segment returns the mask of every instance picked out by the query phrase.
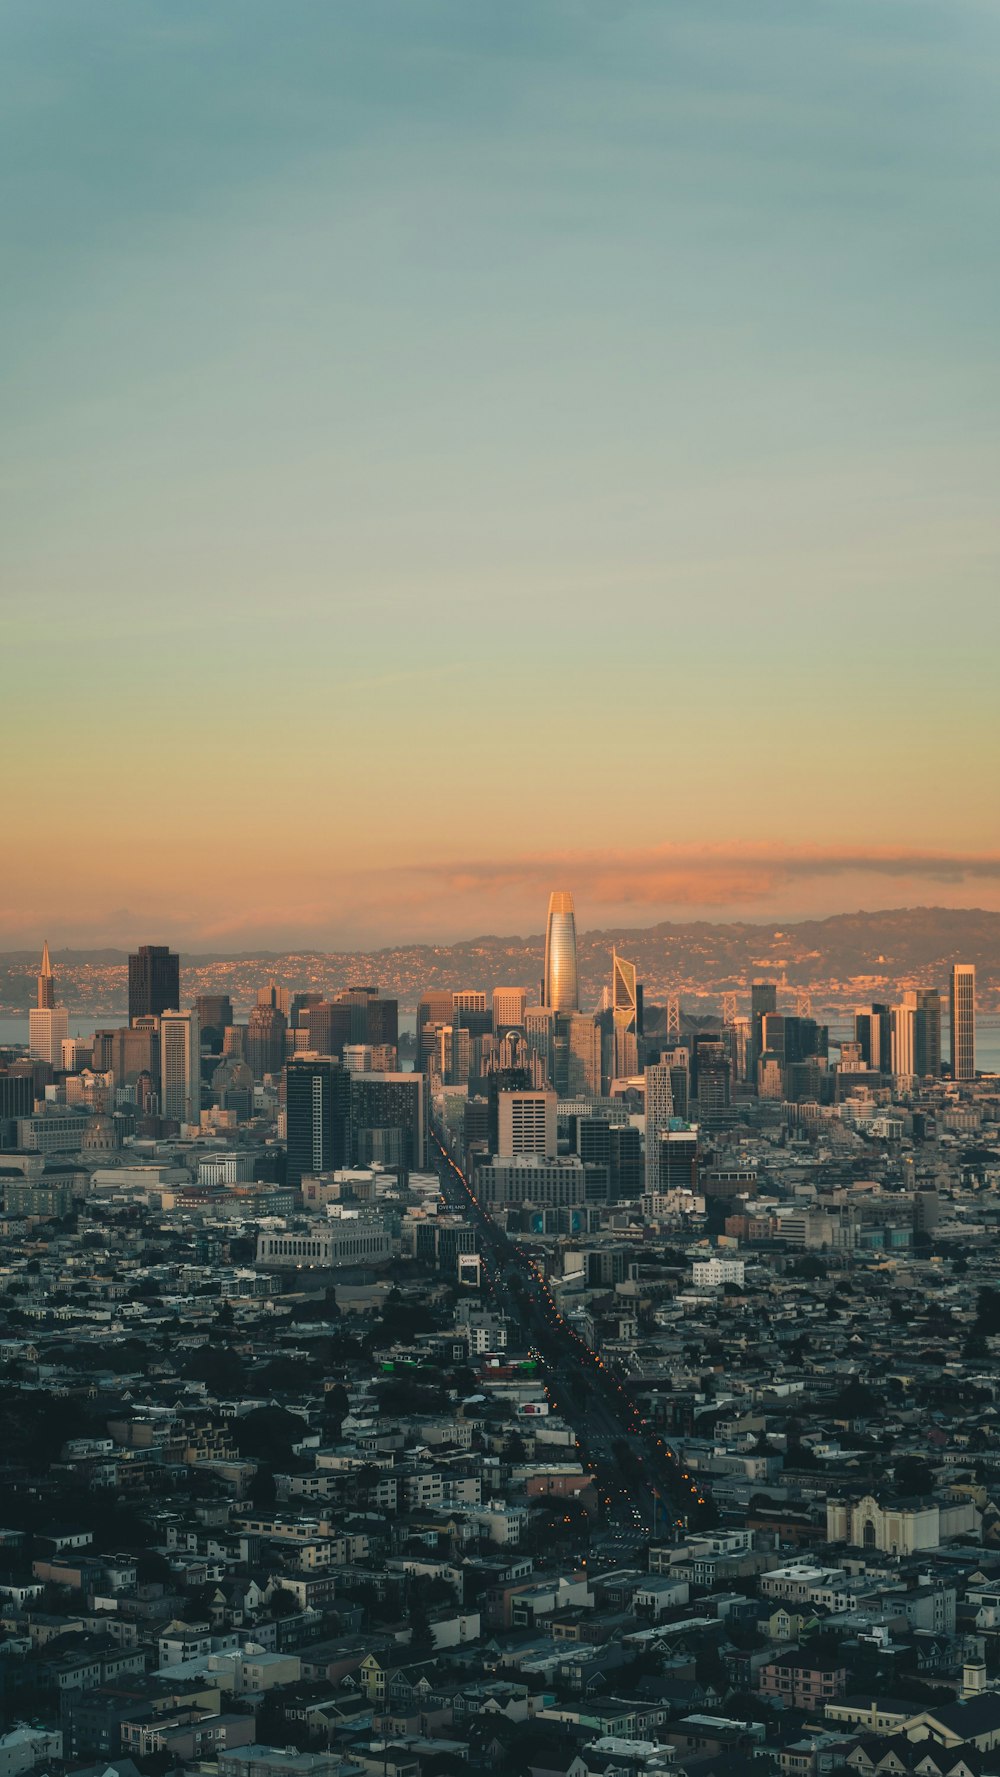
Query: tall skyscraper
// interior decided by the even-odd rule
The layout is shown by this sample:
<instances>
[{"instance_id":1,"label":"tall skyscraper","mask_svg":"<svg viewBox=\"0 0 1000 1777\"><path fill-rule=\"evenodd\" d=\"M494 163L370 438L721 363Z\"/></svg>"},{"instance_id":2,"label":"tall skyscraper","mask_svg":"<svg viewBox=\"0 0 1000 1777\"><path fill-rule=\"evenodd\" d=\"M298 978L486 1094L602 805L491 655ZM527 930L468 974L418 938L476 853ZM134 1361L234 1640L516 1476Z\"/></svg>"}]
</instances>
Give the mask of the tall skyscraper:
<instances>
[{"instance_id":1,"label":"tall skyscraper","mask_svg":"<svg viewBox=\"0 0 1000 1777\"><path fill-rule=\"evenodd\" d=\"M552 1081L553 1058L555 1039L555 1014L547 1007L526 1007L524 1021L529 1060L537 1062L537 1072L543 1075L546 1080Z\"/></svg>"},{"instance_id":2,"label":"tall skyscraper","mask_svg":"<svg viewBox=\"0 0 1000 1777\"><path fill-rule=\"evenodd\" d=\"M352 1043L353 1009L348 1002L322 1000L302 1010L300 1024L306 1024L308 1031L308 1050L323 1056L342 1057L345 1046Z\"/></svg>"},{"instance_id":3,"label":"tall skyscraper","mask_svg":"<svg viewBox=\"0 0 1000 1777\"><path fill-rule=\"evenodd\" d=\"M710 1127L725 1121L730 1101L730 1064L727 1046L721 1036L705 1033L695 1036L691 1053L692 1063L692 1089L697 1100L699 1122Z\"/></svg>"},{"instance_id":4,"label":"tall skyscraper","mask_svg":"<svg viewBox=\"0 0 1000 1777\"><path fill-rule=\"evenodd\" d=\"M287 1021L290 1009L291 999L291 994L289 989L279 985L273 976L265 987L258 988L256 1005L279 1010Z\"/></svg>"},{"instance_id":5,"label":"tall skyscraper","mask_svg":"<svg viewBox=\"0 0 1000 1777\"><path fill-rule=\"evenodd\" d=\"M601 1086L601 1042L599 1025L591 1015L578 1012L569 1016L567 1022L567 1090L572 1097L581 1094L590 1097L599 1097Z\"/></svg>"},{"instance_id":6,"label":"tall skyscraper","mask_svg":"<svg viewBox=\"0 0 1000 1777\"><path fill-rule=\"evenodd\" d=\"M647 1190L665 1193L674 1190L697 1191L699 1179L698 1133L696 1127L683 1130L662 1130L657 1137L655 1160L656 1180L649 1184L649 1170L647 1161Z\"/></svg>"},{"instance_id":7,"label":"tall skyscraper","mask_svg":"<svg viewBox=\"0 0 1000 1777\"><path fill-rule=\"evenodd\" d=\"M17 1074L4 1069L0 1074L0 1150L17 1148L17 1119L31 1117L34 1109L34 1081L31 1073Z\"/></svg>"},{"instance_id":8,"label":"tall skyscraper","mask_svg":"<svg viewBox=\"0 0 1000 1777\"><path fill-rule=\"evenodd\" d=\"M904 1003L914 1008L914 1071L919 1077L940 1078L942 1057L941 1036L942 1013L940 992L936 989L917 989L905 993Z\"/></svg>"},{"instance_id":9,"label":"tall skyscraper","mask_svg":"<svg viewBox=\"0 0 1000 1777\"><path fill-rule=\"evenodd\" d=\"M202 1042L211 1048L212 1052L221 1054L223 1046L223 1032L235 1022L232 1004L229 994L205 994L197 996L195 1004L198 1015Z\"/></svg>"},{"instance_id":10,"label":"tall skyscraper","mask_svg":"<svg viewBox=\"0 0 1000 1777\"><path fill-rule=\"evenodd\" d=\"M37 978L37 989L36 1006L40 1009L51 1009L56 1005L55 990L55 983L51 966L48 943L46 939L43 943L43 948L40 973Z\"/></svg>"},{"instance_id":11,"label":"tall skyscraper","mask_svg":"<svg viewBox=\"0 0 1000 1777\"><path fill-rule=\"evenodd\" d=\"M304 1177L348 1166L351 1155L351 1074L332 1056L298 1055L289 1061L286 1074L287 1158L287 1182L298 1187Z\"/></svg>"},{"instance_id":12,"label":"tall skyscraper","mask_svg":"<svg viewBox=\"0 0 1000 1777\"><path fill-rule=\"evenodd\" d=\"M532 1153L547 1158L555 1158L558 1150L557 1136L558 1132L557 1101L555 1092L551 1090L534 1091L500 1091L497 1098L498 1118L498 1156L504 1159Z\"/></svg>"},{"instance_id":13,"label":"tall skyscraper","mask_svg":"<svg viewBox=\"0 0 1000 1777\"><path fill-rule=\"evenodd\" d=\"M723 1026L723 1037L729 1055L731 1076L732 1081L743 1083L747 1081L751 1046L751 1020L745 1017L735 1016Z\"/></svg>"},{"instance_id":14,"label":"tall skyscraper","mask_svg":"<svg viewBox=\"0 0 1000 1777\"><path fill-rule=\"evenodd\" d=\"M910 1079L917 1071L915 1063L915 1035L916 1013L913 1005L904 1003L890 1008L891 1073L897 1078Z\"/></svg>"},{"instance_id":15,"label":"tall skyscraper","mask_svg":"<svg viewBox=\"0 0 1000 1777\"><path fill-rule=\"evenodd\" d=\"M160 1014L160 1110L163 1117L194 1124L199 1120L201 1104L200 1071L200 1034L197 1014L194 1010L182 1011L171 1010Z\"/></svg>"},{"instance_id":16,"label":"tall skyscraper","mask_svg":"<svg viewBox=\"0 0 1000 1777\"><path fill-rule=\"evenodd\" d=\"M691 1049L686 1045L677 1045L660 1053L660 1062L670 1069L670 1087L674 1116L687 1120L691 1109L692 1083Z\"/></svg>"},{"instance_id":17,"label":"tall skyscraper","mask_svg":"<svg viewBox=\"0 0 1000 1777\"><path fill-rule=\"evenodd\" d=\"M543 1005L557 1012L570 1013L579 1010L579 996L574 902L571 893L555 890L550 894L546 931L543 988Z\"/></svg>"},{"instance_id":18,"label":"tall skyscraper","mask_svg":"<svg viewBox=\"0 0 1000 1777\"><path fill-rule=\"evenodd\" d=\"M159 1081L161 1077L160 1018L138 1018L133 1025L120 1028L116 1033L110 1065L114 1075L116 1087L134 1086L141 1074L148 1074L153 1081Z\"/></svg>"},{"instance_id":19,"label":"tall skyscraper","mask_svg":"<svg viewBox=\"0 0 1000 1777\"><path fill-rule=\"evenodd\" d=\"M157 1016L180 1005L179 957L164 946L144 946L128 958L129 1022L140 1016Z\"/></svg>"},{"instance_id":20,"label":"tall skyscraper","mask_svg":"<svg viewBox=\"0 0 1000 1777\"><path fill-rule=\"evenodd\" d=\"M303 991L295 994L292 999L289 1017L290 1028L297 1029L308 1021L301 1016L314 1006L323 1003L324 997L320 992Z\"/></svg>"},{"instance_id":21,"label":"tall skyscraper","mask_svg":"<svg viewBox=\"0 0 1000 1777\"><path fill-rule=\"evenodd\" d=\"M633 1077L638 1067L638 1045L639 1011L641 989L638 984L636 965L620 957L613 951L612 962L613 1078Z\"/></svg>"},{"instance_id":22,"label":"tall skyscraper","mask_svg":"<svg viewBox=\"0 0 1000 1777\"><path fill-rule=\"evenodd\" d=\"M354 1157L359 1165L379 1163L420 1170L426 1166L427 1080L419 1073L352 1075L352 1138Z\"/></svg>"},{"instance_id":23,"label":"tall skyscraper","mask_svg":"<svg viewBox=\"0 0 1000 1777\"><path fill-rule=\"evenodd\" d=\"M29 1053L32 1058L46 1062L56 1069L62 1067L62 1045L68 1034L68 1012L66 1007L56 1004L55 981L52 972L47 941L43 945L41 967L37 980L37 1005L29 1010Z\"/></svg>"},{"instance_id":24,"label":"tall skyscraper","mask_svg":"<svg viewBox=\"0 0 1000 1777\"><path fill-rule=\"evenodd\" d=\"M377 996L369 999L367 1006L367 1030L366 1041L374 1047L389 1045L395 1048L398 1044L398 999Z\"/></svg>"},{"instance_id":25,"label":"tall skyscraper","mask_svg":"<svg viewBox=\"0 0 1000 1777\"><path fill-rule=\"evenodd\" d=\"M468 1031L458 1023L437 1027L438 1047L436 1057L436 1067L445 1085L467 1085L470 1073L472 1040Z\"/></svg>"},{"instance_id":26,"label":"tall skyscraper","mask_svg":"<svg viewBox=\"0 0 1000 1777\"><path fill-rule=\"evenodd\" d=\"M422 994L417 1002L416 1025L417 1051L416 1064L419 1069L429 1068L437 1050L438 1040L435 1032L438 1027L452 1024L454 1016L454 994L451 990L429 989Z\"/></svg>"},{"instance_id":27,"label":"tall skyscraper","mask_svg":"<svg viewBox=\"0 0 1000 1777\"><path fill-rule=\"evenodd\" d=\"M975 965L956 964L952 967L950 979L950 1037L952 1078L967 1081L975 1079L975 1023L976 1015L975 992Z\"/></svg>"},{"instance_id":28,"label":"tall skyscraper","mask_svg":"<svg viewBox=\"0 0 1000 1777\"><path fill-rule=\"evenodd\" d=\"M527 993L524 988L512 987L495 987L492 996L492 1015L494 1032L499 1033L513 1027L524 1027Z\"/></svg>"},{"instance_id":29,"label":"tall skyscraper","mask_svg":"<svg viewBox=\"0 0 1000 1777\"><path fill-rule=\"evenodd\" d=\"M453 995L453 1006L455 1011L462 1012L485 1012L487 1008L487 997L485 991L473 989L456 990Z\"/></svg>"},{"instance_id":30,"label":"tall skyscraper","mask_svg":"<svg viewBox=\"0 0 1000 1777\"><path fill-rule=\"evenodd\" d=\"M350 1008L351 1016L351 1030L350 1041L353 1044L369 1042L368 1012L369 1002L377 998L377 989L374 985L360 984L352 984L336 993L336 1003Z\"/></svg>"},{"instance_id":31,"label":"tall skyscraper","mask_svg":"<svg viewBox=\"0 0 1000 1777\"><path fill-rule=\"evenodd\" d=\"M259 1003L250 1010L246 1041L246 1058L254 1080L262 1080L265 1074L279 1074L285 1061L285 1041L286 1017L277 1005Z\"/></svg>"},{"instance_id":32,"label":"tall skyscraper","mask_svg":"<svg viewBox=\"0 0 1000 1777\"><path fill-rule=\"evenodd\" d=\"M645 1070L645 1177L647 1191L655 1191L659 1188L660 1170L660 1135L667 1131L674 1110L671 1086L671 1066L662 1060L661 1062L648 1065Z\"/></svg>"},{"instance_id":33,"label":"tall skyscraper","mask_svg":"<svg viewBox=\"0 0 1000 1777\"><path fill-rule=\"evenodd\" d=\"M854 1016L855 1040L860 1044L862 1057L867 1068L888 1074L891 1070L891 1018L889 1006L882 1004L875 1004L867 1008L856 1008Z\"/></svg>"},{"instance_id":34,"label":"tall skyscraper","mask_svg":"<svg viewBox=\"0 0 1000 1777\"><path fill-rule=\"evenodd\" d=\"M751 1080L756 1081L759 1058L764 1049L763 1032L763 1020L766 1015L775 1013L777 1009L777 985L772 982L756 981L751 986L751 1046L749 1058L749 1072Z\"/></svg>"}]
</instances>

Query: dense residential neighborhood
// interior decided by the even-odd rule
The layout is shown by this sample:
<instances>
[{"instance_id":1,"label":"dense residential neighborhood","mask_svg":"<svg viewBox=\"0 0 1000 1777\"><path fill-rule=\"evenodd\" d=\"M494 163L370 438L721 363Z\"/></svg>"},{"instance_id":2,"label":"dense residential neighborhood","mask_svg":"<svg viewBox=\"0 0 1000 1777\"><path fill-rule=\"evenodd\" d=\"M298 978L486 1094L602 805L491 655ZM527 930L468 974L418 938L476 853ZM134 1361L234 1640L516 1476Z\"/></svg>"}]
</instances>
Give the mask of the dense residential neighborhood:
<instances>
[{"instance_id":1,"label":"dense residential neighborhood","mask_svg":"<svg viewBox=\"0 0 1000 1777\"><path fill-rule=\"evenodd\" d=\"M861 1052L880 1008L858 1013L859 1037L803 1065L787 1054L768 1090L777 1033L816 1028L755 986L750 1019L644 1037L633 975L618 957L608 1017L567 1014L568 1051L514 991L515 1026L473 992L420 1002L416 1070L395 1071L395 1005L368 989L285 1012L273 981L242 1028L227 1007L135 1012L127 1029L37 1053L57 1014L45 954L32 1052L8 1048L1 1059L0 1382L0 1776L439 1777L462 1771L593 1777L853 1772L978 1777L1000 1770L1000 1079L979 1069L905 1075ZM187 1108L164 1114L173 1026L182 1022ZM596 1032L594 1077L574 1072L586 1022ZM160 1077L127 1078L157 1039Z\"/></svg>"}]
</instances>

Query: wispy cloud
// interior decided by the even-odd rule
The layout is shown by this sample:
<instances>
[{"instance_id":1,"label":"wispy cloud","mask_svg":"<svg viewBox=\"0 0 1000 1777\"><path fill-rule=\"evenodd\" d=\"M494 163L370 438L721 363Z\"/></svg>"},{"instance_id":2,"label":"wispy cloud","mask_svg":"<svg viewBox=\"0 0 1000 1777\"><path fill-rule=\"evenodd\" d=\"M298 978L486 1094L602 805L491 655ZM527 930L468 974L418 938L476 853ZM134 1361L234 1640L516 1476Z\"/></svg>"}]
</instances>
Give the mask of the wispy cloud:
<instances>
[{"instance_id":1,"label":"wispy cloud","mask_svg":"<svg viewBox=\"0 0 1000 1777\"><path fill-rule=\"evenodd\" d=\"M482 933L540 932L550 889L563 886L574 891L581 928L681 918L768 920L827 915L850 908L911 905L983 906L1000 910L1000 853L932 851L900 848L732 846L559 849L516 856L418 861L377 869L322 869L298 877L294 894L263 876L242 881L239 899L210 897L196 884L180 895L170 913L140 895L112 913L78 903L72 917L55 900L30 912L0 907L0 947L34 945L46 934L55 945L124 945L139 941L169 941L188 951L238 951L250 949L358 949L419 943L444 943Z\"/></svg>"},{"instance_id":2,"label":"wispy cloud","mask_svg":"<svg viewBox=\"0 0 1000 1777\"><path fill-rule=\"evenodd\" d=\"M439 862L404 867L390 874L407 882L411 895L445 893L453 897L531 890L541 893L556 884L577 885L592 905L696 905L714 907L757 902L797 883L852 876L949 884L977 881L1000 882L1000 853L960 854L893 849L738 847L698 847L659 846L643 850L599 850L561 851L515 859Z\"/></svg>"}]
</instances>

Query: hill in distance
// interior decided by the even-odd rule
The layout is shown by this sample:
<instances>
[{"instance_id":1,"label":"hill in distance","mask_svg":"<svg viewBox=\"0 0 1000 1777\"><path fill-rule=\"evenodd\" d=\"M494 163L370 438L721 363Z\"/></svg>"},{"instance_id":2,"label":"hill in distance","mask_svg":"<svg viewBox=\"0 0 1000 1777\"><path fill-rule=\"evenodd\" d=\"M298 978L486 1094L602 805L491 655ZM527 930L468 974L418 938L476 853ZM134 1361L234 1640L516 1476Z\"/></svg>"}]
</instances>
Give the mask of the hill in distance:
<instances>
[{"instance_id":1,"label":"hill in distance","mask_svg":"<svg viewBox=\"0 0 1000 1777\"><path fill-rule=\"evenodd\" d=\"M651 1003L671 992L711 996L745 989L756 978L779 979L791 990L806 988L835 1000L894 992L915 982L945 989L953 961L976 964L980 1007L990 1009L1000 997L1000 913L976 909L911 908L852 913L799 922L663 922L647 927L614 927L581 932L578 937L582 1004L592 1005L609 979L612 947L635 962ZM293 989L331 992L351 982L368 981L399 997L403 1008L413 1008L422 989L524 985L533 998L542 971L543 933L526 936L484 935L447 946L399 945L368 952L298 952L182 953L185 1001L199 992L230 992L236 1007L247 1006L270 975ZM70 1009L121 1008L125 1002L127 951L91 950L52 951L61 993ZM33 1004L38 951L0 953L0 1003L11 1012Z\"/></svg>"}]
</instances>

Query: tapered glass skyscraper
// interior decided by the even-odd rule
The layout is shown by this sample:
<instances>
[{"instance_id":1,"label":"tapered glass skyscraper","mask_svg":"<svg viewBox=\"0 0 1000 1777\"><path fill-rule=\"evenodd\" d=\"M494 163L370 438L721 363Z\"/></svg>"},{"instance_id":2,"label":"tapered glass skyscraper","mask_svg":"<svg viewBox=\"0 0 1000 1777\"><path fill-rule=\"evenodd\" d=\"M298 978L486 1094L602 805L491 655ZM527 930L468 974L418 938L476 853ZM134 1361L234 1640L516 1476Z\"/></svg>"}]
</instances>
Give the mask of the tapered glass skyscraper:
<instances>
[{"instance_id":1,"label":"tapered glass skyscraper","mask_svg":"<svg viewBox=\"0 0 1000 1777\"><path fill-rule=\"evenodd\" d=\"M569 1013L579 1010L577 954L574 905L572 894L562 891L555 891L550 894L546 932L543 989L543 1005L557 1012Z\"/></svg>"}]
</instances>

